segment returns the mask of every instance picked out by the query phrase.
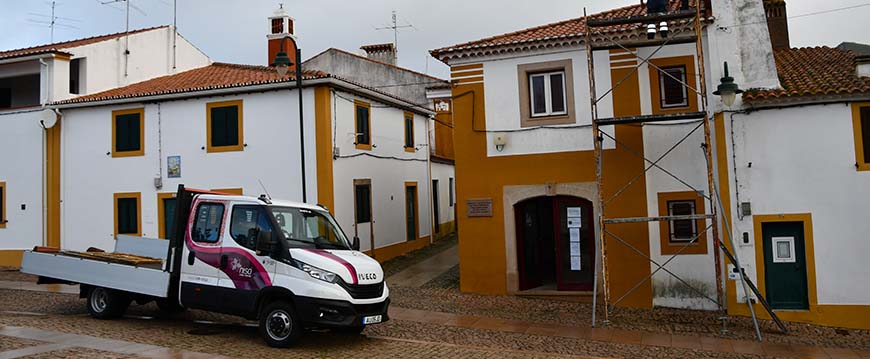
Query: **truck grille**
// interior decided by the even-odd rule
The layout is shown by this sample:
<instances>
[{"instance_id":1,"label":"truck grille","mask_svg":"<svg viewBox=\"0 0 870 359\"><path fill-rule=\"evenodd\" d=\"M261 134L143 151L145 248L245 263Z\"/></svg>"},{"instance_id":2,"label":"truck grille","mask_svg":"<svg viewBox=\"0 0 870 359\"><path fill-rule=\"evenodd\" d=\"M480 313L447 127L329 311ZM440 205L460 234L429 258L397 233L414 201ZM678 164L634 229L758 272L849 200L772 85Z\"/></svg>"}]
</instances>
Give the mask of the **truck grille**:
<instances>
[{"instance_id":1,"label":"truck grille","mask_svg":"<svg viewBox=\"0 0 870 359\"><path fill-rule=\"evenodd\" d=\"M376 284L362 285L356 285L348 284L343 281L339 281L339 285L345 289L354 299L370 299L379 298L383 294L384 288L384 281Z\"/></svg>"}]
</instances>

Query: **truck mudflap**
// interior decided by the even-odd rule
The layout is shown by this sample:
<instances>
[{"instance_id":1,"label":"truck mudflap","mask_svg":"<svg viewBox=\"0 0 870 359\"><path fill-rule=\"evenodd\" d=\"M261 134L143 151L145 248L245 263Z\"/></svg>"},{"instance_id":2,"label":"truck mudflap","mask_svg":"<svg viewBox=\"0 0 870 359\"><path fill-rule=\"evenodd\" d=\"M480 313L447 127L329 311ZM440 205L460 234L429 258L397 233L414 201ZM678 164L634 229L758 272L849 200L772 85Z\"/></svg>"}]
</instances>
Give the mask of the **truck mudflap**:
<instances>
[{"instance_id":1,"label":"truck mudflap","mask_svg":"<svg viewBox=\"0 0 870 359\"><path fill-rule=\"evenodd\" d=\"M365 326L364 321L370 324L376 324L385 322L389 320L388 313L388 309L390 302L389 298L382 302L371 304L353 304L347 301L331 300L307 297L296 297L294 302L300 319L306 326L319 327L360 327Z\"/></svg>"}]
</instances>

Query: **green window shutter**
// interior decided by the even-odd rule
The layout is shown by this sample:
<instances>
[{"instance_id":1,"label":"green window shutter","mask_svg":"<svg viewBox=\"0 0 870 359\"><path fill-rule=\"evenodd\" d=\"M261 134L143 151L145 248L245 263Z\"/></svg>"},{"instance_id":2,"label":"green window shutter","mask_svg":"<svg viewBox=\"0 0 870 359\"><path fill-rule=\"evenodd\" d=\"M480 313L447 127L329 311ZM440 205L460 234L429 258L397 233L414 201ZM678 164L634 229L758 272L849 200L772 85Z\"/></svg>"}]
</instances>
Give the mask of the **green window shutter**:
<instances>
[{"instance_id":1,"label":"green window shutter","mask_svg":"<svg viewBox=\"0 0 870 359\"><path fill-rule=\"evenodd\" d=\"M118 115L115 119L116 123L115 127L116 131L115 137L116 141L116 145L115 152L121 152L137 151L141 150L140 135L141 128L140 123L141 119L140 114L136 113L132 114Z\"/></svg>"},{"instance_id":2,"label":"green window shutter","mask_svg":"<svg viewBox=\"0 0 870 359\"><path fill-rule=\"evenodd\" d=\"M861 107L861 124L863 144L864 162L866 163L870 163L870 107Z\"/></svg>"},{"instance_id":3,"label":"green window shutter","mask_svg":"<svg viewBox=\"0 0 870 359\"><path fill-rule=\"evenodd\" d=\"M357 144L363 144L367 145L371 144L370 139L369 119L370 113L370 109L364 106L356 105L357 117Z\"/></svg>"},{"instance_id":4,"label":"green window shutter","mask_svg":"<svg viewBox=\"0 0 870 359\"><path fill-rule=\"evenodd\" d=\"M3 204L5 203L5 197L4 199L5 191L5 187L1 186L0 187L0 224L3 224L5 220L5 209Z\"/></svg>"},{"instance_id":5,"label":"green window shutter","mask_svg":"<svg viewBox=\"0 0 870 359\"><path fill-rule=\"evenodd\" d=\"M363 185L355 185L356 223L367 223L371 221L371 202L370 204L371 194L370 185L367 184Z\"/></svg>"},{"instance_id":6,"label":"green window shutter","mask_svg":"<svg viewBox=\"0 0 870 359\"><path fill-rule=\"evenodd\" d=\"M211 137L211 143L213 147L230 146L235 146L239 145L239 124L238 120L239 116L237 106L229 106L227 107L213 107L211 110L211 126L212 130Z\"/></svg>"},{"instance_id":7,"label":"green window shutter","mask_svg":"<svg viewBox=\"0 0 870 359\"><path fill-rule=\"evenodd\" d=\"M405 117L405 147L410 148L415 146L414 142L413 125L413 117Z\"/></svg>"},{"instance_id":8,"label":"green window shutter","mask_svg":"<svg viewBox=\"0 0 870 359\"><path fill-rule=\"evenodd\" d=\"M119 198L117 201L117 206L118 234L138 234L138 202L136 198Z\"/></svg>"},{"instance_id":9,"label":"green window shutter","mask_svg":"<svg viewBox=\"0 0 870 359\"><path fill-rule=\"evenodd\" d=\"M173 231L173 227L175 219L175 211L177 202L176 198L168 198L163 200L164 212L164 231L166 239L171 239L174 235Z\"/></svg>"}]
</instances>

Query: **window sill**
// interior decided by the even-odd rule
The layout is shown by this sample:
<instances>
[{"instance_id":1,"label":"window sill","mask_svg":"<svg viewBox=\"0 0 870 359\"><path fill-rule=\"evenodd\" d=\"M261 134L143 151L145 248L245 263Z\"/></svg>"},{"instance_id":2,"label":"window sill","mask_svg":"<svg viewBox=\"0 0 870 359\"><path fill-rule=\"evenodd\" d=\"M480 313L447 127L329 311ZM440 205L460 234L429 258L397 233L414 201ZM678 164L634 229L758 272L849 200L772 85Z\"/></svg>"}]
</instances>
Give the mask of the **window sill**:
<instances>
[{"instance_id":1,"label":"window sill","mask_svg":"<svg viewBox=\"0 0 870 359\"><path fill-rule=\"evenodd\" d=\"M359 150L371 151L373 147L371 144L365 145L367 144L357 144L356 143L355 148Z\"/></svg>"},{"instance_id":2,"label":"window sill","mask_svg":"<svg viewBox=\"0 0 870 359\"><path fill-rule=\"evenodd\" d=\"M244 145L236 145L234 146L208 146L207 149L207 153L212 153L233 152L240 152L244 151Z\"/></svg>"},{"instance_id":3,"label":"window sill","mask_svg":"<svg viewBox=\"0 0 870 359\"><path fill-rule=\"evenodd\" d=\"M111 155L114 158L136 157L140 157L144 156L144 150L140 150L136 151L129 151L117 152L113 151Z\"/></svg>"},{"instance_id":4,"label":"window sill","mask_svg":"<svg viewBox=\"0 0 870 359\"><path fill-rule=\"evenodd\" d=\"M405 152L412 153L416 153L417 151L415 147L406 147L404 148Z\"/></svg>"},{"instance_id":5,"label":"window sill","mask_svg":"<svg viewBox=\"0 0 870 359\"><path fill-rule=\"evenodd\" d=\"M865 163L867 164L858 164L856 167L856 171L861 172L863 172L870 171L870 163Z\"/></svg>"},{"instance_id":6,"label":"window sill","mask_svg":"<svg viewBox=\"0 0 870 359\"><path fill-rule=\"evenodd\" d=\"M569 114L565 114L563 115L555 115L523 118L521 121L521 128L525 128L543 126L562 125L566 125L575 124L576 122L575 118Z\"/></svg>"}]
</instances>

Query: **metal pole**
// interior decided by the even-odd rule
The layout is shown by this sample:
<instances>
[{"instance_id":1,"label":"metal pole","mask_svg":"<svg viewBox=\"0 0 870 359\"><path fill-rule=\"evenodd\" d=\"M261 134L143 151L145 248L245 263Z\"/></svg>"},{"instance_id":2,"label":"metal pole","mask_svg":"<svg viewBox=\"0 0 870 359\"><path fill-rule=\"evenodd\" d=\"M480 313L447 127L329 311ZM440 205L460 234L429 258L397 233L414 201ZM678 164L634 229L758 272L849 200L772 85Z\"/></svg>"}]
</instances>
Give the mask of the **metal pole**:
<instances>
[{"instance_id":1,"label":"metal pole","mask_svg":"<svg viewBox=\"0 0 870 359\"><path fill-rule=\"evenodd\" d=\"M298 95L299 118L300 130L301 167L302 187L302 199L303 203L307 203L307 193L306 184L307 180L306 171L305 140L304 112L302 86L303 81L302 78L302 56L301 49L299 49L297 44L296 49L296 80Z\"/></svg>"},{"instance_id":2,"label":"metal pole","mask_svg":"<svg viewBox=\"0 0 870 359\"><path fill-rule=\"evenodd\" d=\"M441 224L435 222L435 210L434 201L439 201L434 196L435 189L433 188L432 169L431 155L430 128L430 122L431 118L427 118L426 123L426 140L427 162L427 171L429 182L429 201L430 223L432 224L430 227L430 244L434 244L434 236L436 232L436 228ZM440 211L440 205L438 207Z\"/></svg>"}]
</instances>

